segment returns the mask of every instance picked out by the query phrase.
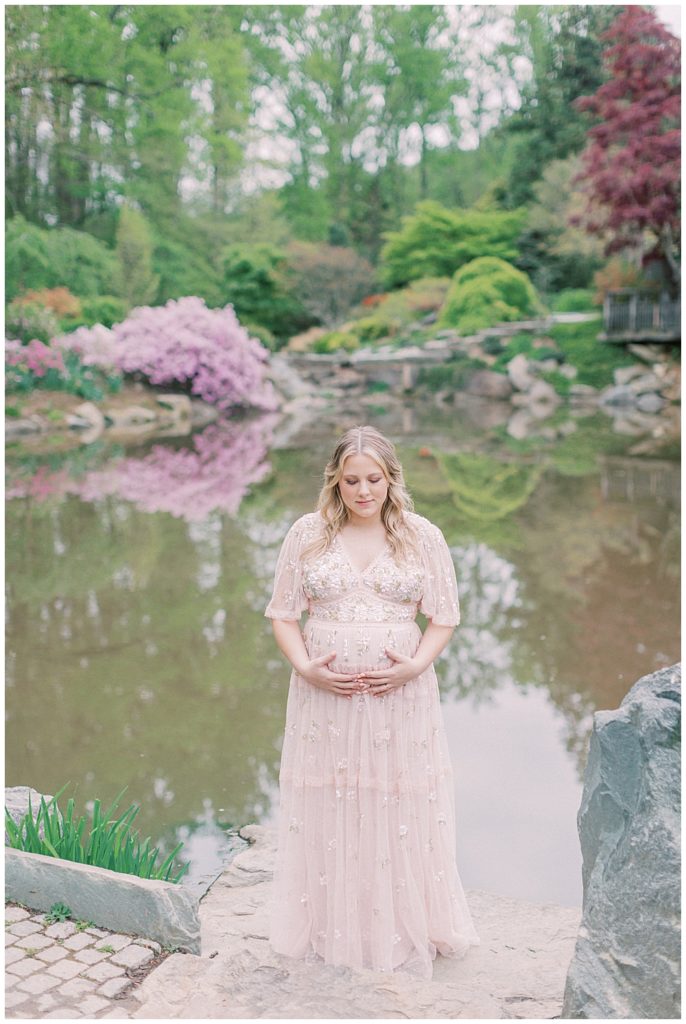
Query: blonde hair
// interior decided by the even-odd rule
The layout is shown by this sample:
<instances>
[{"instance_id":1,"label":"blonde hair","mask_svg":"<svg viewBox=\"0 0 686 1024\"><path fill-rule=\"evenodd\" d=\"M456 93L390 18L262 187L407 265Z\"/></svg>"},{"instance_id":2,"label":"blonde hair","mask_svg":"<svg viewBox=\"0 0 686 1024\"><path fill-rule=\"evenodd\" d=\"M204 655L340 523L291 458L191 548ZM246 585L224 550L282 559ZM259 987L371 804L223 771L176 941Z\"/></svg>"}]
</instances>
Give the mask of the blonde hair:
<instances>
[{"instance_id":1,"label":"blonde hair","mask_svg":"<svg viewBox=\"0 0 686 1024\"><path fill-rule=\"evenodd\" d=\"M405 513L413 511L413 502L405 484L402 467L391 441L373 427L367 425L352 428L344 433L337 443L324 471L324 485L320 491L317 506L323 520L323 532L303 552L303 557L323 553L330 547L335 536L349 519L349 512L341 496L339 486L345 461L349 456L363 454L372 458L380 467L388 483L388 492L381 511L381 516L393 555L400 561L407 560L411 551L416 553L418 549L417 533Z\"/></svg>"}]
</instances>

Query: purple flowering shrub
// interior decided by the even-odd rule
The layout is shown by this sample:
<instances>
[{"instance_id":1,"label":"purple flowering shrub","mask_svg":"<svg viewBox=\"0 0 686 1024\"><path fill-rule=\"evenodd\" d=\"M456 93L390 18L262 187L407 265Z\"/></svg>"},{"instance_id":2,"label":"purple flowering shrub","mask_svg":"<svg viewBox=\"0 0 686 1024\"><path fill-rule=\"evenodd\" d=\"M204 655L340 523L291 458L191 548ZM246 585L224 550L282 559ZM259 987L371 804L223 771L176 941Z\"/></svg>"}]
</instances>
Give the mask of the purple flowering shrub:
<instances>
[{"instance_id":1,"label":"purple flowering shrub","mask_svg":"<svg viewBox=\"0 0 686 1024\"><path fill-rule=\"evenodd\" d=\"M59 345L77 351L82 359L104 365L116 365L123 373L143 375L151 385L170 386L178 385L223 410L238 406L274 410L278 405L276 393L264 373L269 354L267 349L241 326L230 303L222 309L209 309L201 298L190 296L167 302L164 306L134 308L123 322L114 325L110 332L100 324L93 328L82 328L60 339Z\"/></svg>"},{"instance_id":2,"label":"purple flowering shrub","mask_svg":"<svg viewBox=\"0 0 686 1024\"><path fill-rule=\"evenodd\" d=\"M30 498L36 501L59 500L73 494L85 502L94 502L113 495L148 513L165 512L190 522L203 520L214 510L234 515L251 486L263 479L271 471L267 455L277 417L269 415L244 422L224 420L211 425L192 437L192 446L177 449L161 444L154 445L147 453L130 455L111 460L103 467L73 474L66 468L54 470L49 466L41 466L27 476L9 473L6 485L6 499Z\"/></svg>"}]
</instances>

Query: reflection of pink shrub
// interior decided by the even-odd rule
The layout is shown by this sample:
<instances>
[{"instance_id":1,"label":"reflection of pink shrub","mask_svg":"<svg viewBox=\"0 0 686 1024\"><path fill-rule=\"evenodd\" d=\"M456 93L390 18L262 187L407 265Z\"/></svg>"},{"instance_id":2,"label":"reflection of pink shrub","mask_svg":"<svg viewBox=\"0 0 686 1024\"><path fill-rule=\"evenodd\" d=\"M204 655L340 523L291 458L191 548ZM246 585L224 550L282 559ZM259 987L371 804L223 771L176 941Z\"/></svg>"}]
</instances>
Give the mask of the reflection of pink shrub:
<instances>
[{"instance_id":1,"label":"reflection of pink shrub","mask_svg":"<svg viewBox=\"0 0 686 1024\"><path fill-rule=\"evenodd\" d=\"M260 481L270 470L266 457L276 420L273 416L265 416L257 420L241 423L235 421L212 424L193 438L193 448L176 449L159 444L142 456L127 456L111 462L102 469L92 470L77 479L71 478L65 469L50 473L43 466L29 479L7 481L6 498L31 497L39 501L55 496L76 495L84 501L92 503L110 495L129 502L144 512L165 512L188 521L201 521L214 510L235 514L250 486Z\"/></svg>"},{"instance_id":2,"label":"reflection of pink shrub","mask_svg":"<svg viewBox=\"0 0 686 1024\"><path fill-rule=\"evenodd\" d=\"M271 410L277 407L276 395L270 382L263 377L269 351L257 340L250 337L238 321L231 304L219 309L209 309L201 298L185 297L158 307L138 307L110 331L99 325L94 328L83 328L58 340L60 345L76 349L85 362L96 362L100 365L115 365L124 372L142 374L154 385L188 384L193 393L222 409L238 406Z\"/></svg>"}]
</instances>

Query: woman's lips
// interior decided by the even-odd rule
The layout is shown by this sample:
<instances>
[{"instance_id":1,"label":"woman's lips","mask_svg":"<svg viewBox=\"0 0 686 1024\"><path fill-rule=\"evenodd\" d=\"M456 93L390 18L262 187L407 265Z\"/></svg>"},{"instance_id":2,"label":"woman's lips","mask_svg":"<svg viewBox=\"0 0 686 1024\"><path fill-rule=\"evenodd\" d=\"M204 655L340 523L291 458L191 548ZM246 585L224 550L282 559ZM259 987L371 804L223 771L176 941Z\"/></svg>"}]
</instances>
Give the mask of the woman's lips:
<instances>
[{"instance_id":1,"label":"woman's lips","mask_svg":"<svg viewBox=\"0 0 686 1024\"><path fill-rule=\"evenodd\" d=\"M358 501L357 503L361 505L367 505L372 503L372 499L368 499L370 500L362 501Z\"/></svg>"}]
</instances>

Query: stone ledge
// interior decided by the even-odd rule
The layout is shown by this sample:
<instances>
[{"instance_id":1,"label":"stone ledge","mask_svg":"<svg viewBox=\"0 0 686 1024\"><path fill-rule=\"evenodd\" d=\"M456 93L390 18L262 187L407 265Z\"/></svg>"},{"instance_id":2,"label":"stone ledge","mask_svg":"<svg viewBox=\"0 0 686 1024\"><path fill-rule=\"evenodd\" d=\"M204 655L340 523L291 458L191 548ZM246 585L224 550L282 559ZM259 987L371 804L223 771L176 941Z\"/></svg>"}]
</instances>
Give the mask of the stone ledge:
<instances>
[{"instance_id":1,"label":"stone ledge","mask_svg":"<svg viewBox=\"0 0 686 1024\"><path fill-rule=\"evenodd\" d=\"M5 847L5 876L6 898L42 911L49 911L52 904L59 902L67 904L75 917L92 921L97 925L118 931L135 934L196 954L200 953L199 902L193 895L176 883L147 879L98 867Z\"/></svg>"}]
</instances>

